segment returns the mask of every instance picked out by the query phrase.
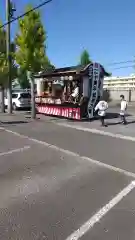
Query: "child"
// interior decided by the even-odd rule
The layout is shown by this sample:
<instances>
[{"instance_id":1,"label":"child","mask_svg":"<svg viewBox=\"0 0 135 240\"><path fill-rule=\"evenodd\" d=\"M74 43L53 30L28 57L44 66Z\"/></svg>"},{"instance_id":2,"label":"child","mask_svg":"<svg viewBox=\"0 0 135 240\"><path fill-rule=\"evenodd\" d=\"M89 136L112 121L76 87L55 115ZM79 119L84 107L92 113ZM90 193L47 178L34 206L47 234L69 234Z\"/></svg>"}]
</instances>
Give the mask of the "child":
<instances>
[{"instance_id":1,"label":"child","mask_svg":"<svg viewBox=\"0 0 135 240\"><path fill-rule=\"evenodd\" d=\"M106 111L108 108L108 103L106 101L102 100L100 100L96 106L95 109L95 111L98 111L98 115L100 116L101 126L107 127L107 124L105 124L104 119L105 121Z\"/></svg>"},{"instance_id":2,"label":"child","mask_svg":"<svg viewBox=\"0 0 135 240\"><path fill-rule=\"evenodd\" d=\"M121 101L120 115L122 123L122 124L126 124L127 122L125 117L125 113L127 108L127 101L125 99L124 95L120 95Z\"/></svg>"}]
</instances>

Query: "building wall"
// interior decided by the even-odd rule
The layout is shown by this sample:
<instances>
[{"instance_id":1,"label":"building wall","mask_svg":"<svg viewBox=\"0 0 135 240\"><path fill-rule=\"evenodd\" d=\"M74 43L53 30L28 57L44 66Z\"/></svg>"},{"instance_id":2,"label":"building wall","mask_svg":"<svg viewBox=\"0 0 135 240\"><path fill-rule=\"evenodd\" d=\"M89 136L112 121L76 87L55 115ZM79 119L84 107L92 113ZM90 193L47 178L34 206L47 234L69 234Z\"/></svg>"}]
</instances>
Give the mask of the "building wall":
<instances>
[{"instance_id":1,"label":"building wall","mask_svg":"<svg viewBox=\"0 0 135 240\"><path fill-rule=\"evenodd\" d=\"M120 77L110 77L104 78L104 88L107 89L124 89L122 90L127 89L125 90L131 89L135 89L135 77L133 74L132 76Z\"/></svg>"},{"instance_id":2,"label":"building wall","mask_svg":"<svg viewBox=\"0 0 135 240\"><path fill-rule=\"evenodd\" d=\"M106 94L110 97L108 97L110 101L114 101L112 100L117 101L121 100L120 99L120 95L122 94L124 95L126 100L129 101L135 101L135 90L108 90L108 94ZM105 94L105 89L104 91L104 96Z\"/></svg>"},{"instance_id":3,"label":"building wall","mask_svg":"<svg viewBox=\"0 0 135 240\"><path fill-rule=\"evenodd\" d=\"M106 89L107 90L110 100L118 101L120 99L120 95L123 94L127 100L128 101L135 101L135 76L131 75L133 76L123 77L112 77L106 78L104 79L104 83L103 87L104 89L104 93L106 93Z\"/></svg>"}]
</instances>

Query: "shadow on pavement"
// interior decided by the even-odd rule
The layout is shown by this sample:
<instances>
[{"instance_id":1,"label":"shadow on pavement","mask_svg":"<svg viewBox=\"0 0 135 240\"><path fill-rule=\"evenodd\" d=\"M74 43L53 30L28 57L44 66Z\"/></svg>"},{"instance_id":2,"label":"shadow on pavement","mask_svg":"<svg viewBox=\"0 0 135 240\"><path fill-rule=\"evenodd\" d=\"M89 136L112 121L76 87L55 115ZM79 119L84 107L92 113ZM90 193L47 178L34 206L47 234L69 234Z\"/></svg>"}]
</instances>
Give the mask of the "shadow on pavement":
<instances>
[{"instance_id":1,"label":"shadow on pavement","mask_svg":"<svg viewBox=\"0 0 135 240\"><path fill-rule=\"evenodd\" d=\"M120 121L113 123L114 122L110 122L108 123L107 121L107 125L109 126L122 125L121 121ZM135 119L134 121L127 121L126 126L130 124L134 124L135 123Z\"/></svg>"},{"instance_id":2,"label":"shadow on pavement","mask_svg":"<svg viewBox=\"0 0 135 240\"><path fill-rule=\"evenodd\" d=\"M113 119L121 117L120 116L120 114L118 113L112 113L108 112L106 115L106 119ZM131 114L126 114L126 118L127 117L131 116Z\"/></svg>"},{"instance_id":3,"label":"shadow on pavement","mask_svg":"<svg viewBox=\"0 0 135 240\"><path fill-rule=\"evenodd\" d=\"M28 121L0 121L1 124L9 124L7 125L14 124L19 124L28 123Z\"/></svg>"},{"instance_id":4,"label":"shadow on pavement","mask_svg":"<svg viewBox=\"0 0 135 240\"><path fill-rule=\"evenodd\" d=\"M131 124L135 123L135 121L127 121L127 125L130 124Z\"/></svg>"},{"instance_id":5,"label":"shadow on pavement","mask_svg":"<svg viewBox=\"0 0 135 240\"><path fill-rule=\"evenodd\" d=\"M79 122L77 121L86 122L92 122L96 120L99 120L99 116L97 115L92 119L91 120L86 118L80 120L68 119L67 120L67 121L74 122ZM113 119L120 118L120 117L119 113L113 113L107 112L106 115L106 119L111 120L109 119ZM133 116L131 114L127 114L126 117ZM114 125L118 124L120 123L114 123Z\"/></svg>"}]
</instances>

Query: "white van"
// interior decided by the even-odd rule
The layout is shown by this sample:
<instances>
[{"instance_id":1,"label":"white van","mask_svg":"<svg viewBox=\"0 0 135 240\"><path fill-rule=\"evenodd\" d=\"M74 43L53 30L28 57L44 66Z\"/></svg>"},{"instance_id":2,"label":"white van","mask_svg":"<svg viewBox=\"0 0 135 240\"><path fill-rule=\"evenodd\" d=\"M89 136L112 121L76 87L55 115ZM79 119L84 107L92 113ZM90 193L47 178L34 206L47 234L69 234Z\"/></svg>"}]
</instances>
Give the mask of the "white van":
<instances>
[{"instance_id":1,"label":"white van","mask_svg":"<svg viewBox=\"0 0 135 240\"><path fill-rule=\"evenodd\" d=\"M14 110L26 108L30 108L31 106L31 94L28 92L13 92L12 95L12 106ZM8 100L9 99L5 98L4 103L5 103L5 107L9 106L8 105Z\"/></svg>"}]
</instances>

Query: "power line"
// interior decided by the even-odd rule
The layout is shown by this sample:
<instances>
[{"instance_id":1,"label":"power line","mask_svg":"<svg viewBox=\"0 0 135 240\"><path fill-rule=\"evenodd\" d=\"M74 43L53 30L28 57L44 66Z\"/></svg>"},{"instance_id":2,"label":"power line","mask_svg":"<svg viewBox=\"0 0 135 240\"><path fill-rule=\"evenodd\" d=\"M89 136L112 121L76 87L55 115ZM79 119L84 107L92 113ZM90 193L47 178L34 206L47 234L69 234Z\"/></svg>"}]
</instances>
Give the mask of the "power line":
<instances>
[{"instance_id":1,"label":"power line","mask_svg":"<svg viewBox=\"0 0 135 240\"><path fill-rule=\"evenodd\" d=\"M128 66L124 66L116 68L112 68L112 70L115 70L125 68L130 68L130 67L134 68L135 66L135 65L130 65Z\"/></svg>"},{"instance_id":2,"label":"power line","mask_svg":"<svg viewBox=\"0 0 135 240\"><path fill-rule=\"evenodd\" d=\"M0 26L0 28L2 28L15 21L23 17L36 10L51 2L52 2L52 0L48 0L44 2L35 7L28 11L23 14L20 15L14 18L9 21L8 21L4 24ZM107 65L109 66L118 65L120 64L133 63L135 62L134 60L130 60L126 61L116 62L108 64ZM112 69L112 70L124 68L135 67L134 65L130 66L126 66L115 68Z\"/></svg>"},{"instance_id":3,"label":"power line","mask_svg":"<svg viewBox=\"0 0 135 240\"><path fill-rule=\"evenodd\" d=\"M21 15L18 16L12 19L4 24L0 26L0 28L2 28L15 21L25 16L26 15L30 14L29 13L38 9L41 7L42 7L47 4L51 2L53 0L48 0L35 7Z\"/></svg>"},{"instance_id":4,"label":"power line","mask_svg":"<svg viewBox=\"0 0 135 240\"><path fill-rule=\"evenodd\" d=\"M112 63L106 65L109 66L111 66L116 65L130 63L134 63L135 61L133 60L129 60L127 61L116 62Z\"/></svg>"}]
</instances>

